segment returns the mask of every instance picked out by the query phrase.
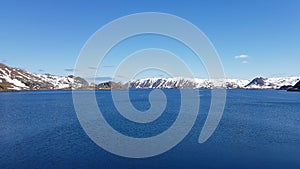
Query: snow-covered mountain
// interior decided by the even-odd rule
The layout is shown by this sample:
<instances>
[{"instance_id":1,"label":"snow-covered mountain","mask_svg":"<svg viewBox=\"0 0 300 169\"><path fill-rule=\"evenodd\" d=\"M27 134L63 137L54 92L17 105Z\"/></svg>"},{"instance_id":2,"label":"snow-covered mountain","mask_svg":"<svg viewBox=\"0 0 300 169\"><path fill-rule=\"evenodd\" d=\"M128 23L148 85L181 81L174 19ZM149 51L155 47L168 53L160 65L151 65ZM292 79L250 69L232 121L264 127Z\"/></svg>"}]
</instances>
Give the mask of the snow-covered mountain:
<instances>
[{"instance_id":1,"label":"snow-covered mountain","mask_svg":"<svg viewBox=\"0 0 300 169\"><path fill-rule=\"evenodd\" d=\"M300 81L300 77L290 77L272 78L266 78L258 77L260 78L256 78L249 83L249 84L245 86L245 88L250 89L279 89L284 86L293 86L298 82Z\"/></svg>"},{"instance_id":2,"label":"snow-covered mountain","mask_svg":"<svg viewBox=\"0 0 300 169\"><path fill-rule=\"evenodd\" d=\"M247 80L233 79L202 79L194 78L196 79L186 78L150 78L135 80L130 81L128 84L130 88L180 88L209 89L213 89L217 88L226 89L280 89L280 87L289 85L291 86L295 85L299 80L300 82L300 77L285 77L281 78L270 78L266 79L262 78L256 78L251 81Z\"/></svg>"},{"instance_id":3,"label":"snow-covered mountain","mask_svg":"<svg viewBox=\"0 0 300 169\"><path fill-rule=\"evenodd\" d=\"M66 77L58 76L47 74L36 74L30 73L21 69L15 68L10 67L0 63L0 91L6 91L29 90L40 90L63 89L76 89L84 87L88 85L88 83L83 79L79 77L70 76Z\"/></svg>"},{"instance_id":4,"label":"snow-covered mountain","mask_svg":"<svg viewBox=\"0 0 300 169\"><path fill-rule=\"evenodd\" d=\"M231 89L237 89L242 88L250 82L249 80L229 79L204 79L194 78L196 79L188 78L182 78L178 77L180 78L150 78L135 80L131 81L128 83L130 88L179 88L183 89L188 88L199 89L197 88L206 89L218 88Z\"/></svg>"},{"instance_id":5,"label":"snow-covered mountain","mask_svg":"<svg viewBox=\"0 0 300 169\"><path fill-rule=\"evenodd\" d=\"M108 89L116 89L139 88L169 88L192 89L220 89L218 88L227 89L281 89L285 90L292 89L296 90L297 88L295 84L300 81L300 77L293 77L271 78L256 78L251 81L247 80L233 79L210 79L188 78L179 77L175 78L150 78L135 80L130 81L126 83L121 83L109 82L98 84L90 84L85 80L83 78L71 76L64 77L62 76L57 76L49 74L36 74L30 73L21 69L15 68L10 67L0 63L0 91L34 90L44 90L67 89L95 89L99 90Z\"/></svg>"}]
</instances>

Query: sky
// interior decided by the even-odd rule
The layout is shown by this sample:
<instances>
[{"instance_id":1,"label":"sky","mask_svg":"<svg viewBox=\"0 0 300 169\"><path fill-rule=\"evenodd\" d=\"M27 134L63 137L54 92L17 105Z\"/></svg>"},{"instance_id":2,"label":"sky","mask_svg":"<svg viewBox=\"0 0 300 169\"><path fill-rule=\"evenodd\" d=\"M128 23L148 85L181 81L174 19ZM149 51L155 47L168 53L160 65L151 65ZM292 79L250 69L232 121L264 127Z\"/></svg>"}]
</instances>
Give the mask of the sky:
<instances>
[{"instance_id":1,"label":"sky","mask_svg":"<svg viewBox=\"0 0 300 169\"><path fill-rule=\"evenodd\" d=\"M285 1L281 0L229 0L223 1L213 0L209 1L193 0L168 0L164 1L156 0L109 0L105 1L57 0L29 1L9 0L1 0L0 5L0 61L10 66L21 68L34 73L48 73L65 76L72 73L78 57L82 48L88 39L100 28L114 20L127 15L144 12L159 12L172 14L187 20L199 28L209 39L218 53L227 78L251 79L258 76L267 77L300 76L298 68L300 61L300 1L296 0ZM102 68L98 70L98 78L109 78L117 65L130 46L130 49L139 49L143 47L152 47L159 44L163 47L172 40L165 40L164 37L150 36L145 36L132 38L124 47L120 48L118 57L108 56ZM180 53L181 58L189 63L189 52L184 52L184 46L172 49ZM205 77L201 66L194 64L190 61L190 67L200 77ZM164 76L154 71L142 74L146 77ZM177 46L177 42L171 42Z\"/></svg>"}]
</instances>

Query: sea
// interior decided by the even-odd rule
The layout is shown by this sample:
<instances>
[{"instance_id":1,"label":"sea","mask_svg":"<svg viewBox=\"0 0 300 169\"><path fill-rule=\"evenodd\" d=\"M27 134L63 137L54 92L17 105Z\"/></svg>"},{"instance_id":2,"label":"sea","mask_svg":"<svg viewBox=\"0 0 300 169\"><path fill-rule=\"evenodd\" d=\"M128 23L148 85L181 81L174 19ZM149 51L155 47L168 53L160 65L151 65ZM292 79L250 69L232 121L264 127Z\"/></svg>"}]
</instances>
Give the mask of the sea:
<instances>
[{"instance_id":1,"label":"sea","mask_svg":"<svg viewBox=\"0 0 300 169\"><path fill-rule=\"evenodd\" d=\"M211 90L199 90L200 103L198 115L192 128L178 144L166 152L151 157L137 158L130 158L117 155L110 152L99 146L86 134L77 117L72 98L72 91L59 91L38 91L0 92L0 169L69 168L128 169L236 169L284 169L300 169L300 93L275 90L227 90L226 104L221 120L212 136L205 142L200 144L198 140L201 130L207 117L211 101ZM148 123L136 123L125 118L117 110L109 90L93 91L80 91L84 92L95 92L96 100L103 116L113 129L129 137L142 138L152 137L158 135L172 126L179 113L181 102L180 89L162 89L167 100L165 111L155 121ZM132 105L138 110L142 112L150 109L149 95L153 89L133 89L128 91Z\"/></svg>"}]
</instances>

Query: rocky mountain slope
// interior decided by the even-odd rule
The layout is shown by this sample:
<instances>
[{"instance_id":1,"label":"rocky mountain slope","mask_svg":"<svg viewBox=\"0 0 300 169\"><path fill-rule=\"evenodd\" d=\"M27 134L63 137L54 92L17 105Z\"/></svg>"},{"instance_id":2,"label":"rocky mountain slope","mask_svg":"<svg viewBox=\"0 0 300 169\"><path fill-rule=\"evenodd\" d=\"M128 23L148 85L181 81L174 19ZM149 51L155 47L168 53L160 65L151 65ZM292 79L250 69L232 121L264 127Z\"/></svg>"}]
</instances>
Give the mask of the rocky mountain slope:
<instances>
[{"instance_id":1,"label":"rocky mountain slope","mask_svg":"<svg viewBox=\"0 0 300 169\"><path fill-rule=\"evenodd\" d=\"M70 76L66 77L58 76L47 74L33 74L18 68L13 68L0 63L0 91L7 91L30 90L42 90L65 89L79 89L88 86L88 82L83 79L79 77Z\"/></svg>"},{"instance_id":2,"label":"rocky mountain slope","mask_svg":"<svg viewBox=\"0 0 300 169\"><path fill-rule=\"evenodd\" d=\"M106 82L95 85L94 88L98 90L108 90L112 89L117 90L124 90L129 88L125 85L119 82L119 83L108 81L110 82Z\"/></svg>"},{"instance_id":3,"label":"rocky mountain slope","mask_svg":"<svg viewBox=\"0 0 300 169\"><path fill-rule=\"evenodd\" d=\"M288 91L299 91L300 93L300 81L293 86L294 87L288 88Z\"/></svg>"}]
</instances>

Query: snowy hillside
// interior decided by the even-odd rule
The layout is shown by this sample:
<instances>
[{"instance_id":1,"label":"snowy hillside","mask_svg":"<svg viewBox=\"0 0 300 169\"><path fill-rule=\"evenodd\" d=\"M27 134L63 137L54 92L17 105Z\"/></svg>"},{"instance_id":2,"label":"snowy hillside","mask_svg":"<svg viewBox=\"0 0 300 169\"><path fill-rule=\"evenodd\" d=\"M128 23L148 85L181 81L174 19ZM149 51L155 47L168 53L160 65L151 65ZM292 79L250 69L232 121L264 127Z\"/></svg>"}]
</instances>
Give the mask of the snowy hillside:
<instances>
[{"instance_id":1,"label":"snowy hillside","mask_svg":"<svg viewBox=\"0 0 300 169\"><path fill-rule=\"evenodd\" d=\"M12 68L0 63L0 90L8 91L19 90L42 90L57 89L80 88L85 86L89 84L83 79L77 77L69 76L68 77L56 76L48 74L33 74L17 68Z\"/></svg>"}]
</instances>

